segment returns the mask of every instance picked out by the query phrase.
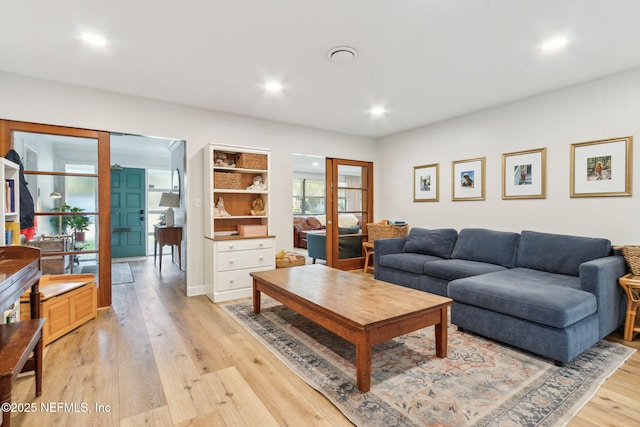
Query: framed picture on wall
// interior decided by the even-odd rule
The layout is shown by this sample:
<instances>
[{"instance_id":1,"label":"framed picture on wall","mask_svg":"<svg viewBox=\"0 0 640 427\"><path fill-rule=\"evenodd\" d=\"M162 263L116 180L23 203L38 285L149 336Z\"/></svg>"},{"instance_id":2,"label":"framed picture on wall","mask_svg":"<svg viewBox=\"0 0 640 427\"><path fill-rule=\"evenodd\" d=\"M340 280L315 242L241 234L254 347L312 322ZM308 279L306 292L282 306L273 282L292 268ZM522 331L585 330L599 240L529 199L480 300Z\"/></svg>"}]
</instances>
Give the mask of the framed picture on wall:
<instances>
[{"instance_id":1,"label":"framed picture on wall","mask_svg":"<svg viewBox=\"0 0 640 427\"><path fill-rule=\"evenodd\" d=\"M452 201L485 200L485 157L479 158L456 161L452 161Z\"/></svg>"},{"instance_id":2,"label":"framed picture on wall","mask_svg":"<svg viewBox=\"0 0 640 427\"><path fill-rule=\"evenodd\" d=\"M531 150L502 154L502 199L517 199L546 198L546 148L540 148Z\"/></svg>"},{"instance_id":3,"label":"framed picture on wall","mask_svg":"<svg viewBox=\"0 0 640 427\"><path fill-rule=\"evenodd\" d=\"M570 181L570 197L600 197L631 196L632 170L632 136L626 137L571 144Z\"/></svg>"},{"instance_id":4,"label":"framed picture on wall","mask_svg":"<svg viewBox=\"0 0 640 427\"><path fill-rule=\"evenodd\" d=\"M439 164L429 164L431 165L414 166L414 181L413 202L437 202L439 199Z\"/></svg>"}]
</instances>

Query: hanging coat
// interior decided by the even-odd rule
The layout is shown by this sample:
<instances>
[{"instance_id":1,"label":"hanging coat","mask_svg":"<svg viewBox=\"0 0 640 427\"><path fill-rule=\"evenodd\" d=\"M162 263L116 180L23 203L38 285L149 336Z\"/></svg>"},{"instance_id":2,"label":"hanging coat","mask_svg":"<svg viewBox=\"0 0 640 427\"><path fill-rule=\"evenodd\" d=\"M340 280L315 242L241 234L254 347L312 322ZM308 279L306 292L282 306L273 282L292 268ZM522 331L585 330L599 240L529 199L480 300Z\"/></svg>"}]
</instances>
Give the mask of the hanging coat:
<instances>
[{"instance_id":1,"label":"hanging coat","mask_svg":"<svg viewBox=\"0 0 640 427\"><path fill-rule=\"evenodd\" d=\"M35 207L34 204L33 199L24 176L24 168L19 154L14 149L10 149L4 157L18 165L19 165L19 191L20 201L19 205L20 213L20 229L22 230L30 228L34 226Z\"/></svg>"}]
</instances>

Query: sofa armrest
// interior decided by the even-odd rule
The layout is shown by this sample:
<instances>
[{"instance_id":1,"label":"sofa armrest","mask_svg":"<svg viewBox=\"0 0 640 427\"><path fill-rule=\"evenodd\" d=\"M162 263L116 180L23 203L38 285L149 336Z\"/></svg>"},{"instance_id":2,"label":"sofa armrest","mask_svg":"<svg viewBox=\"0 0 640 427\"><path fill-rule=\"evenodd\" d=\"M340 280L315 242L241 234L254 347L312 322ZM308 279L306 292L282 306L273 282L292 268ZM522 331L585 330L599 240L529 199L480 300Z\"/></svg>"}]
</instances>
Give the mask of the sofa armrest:
<instances>
[{"instance_id":1,"label":"sofa armrest","mask_svg":"<svg viewBox=\"0 0 640 427\"><path fill-rule=\"evenodd\" d=\"M624 292L618 281L619 278L627 273L627 267L624 258L620 256L609 256L586 262L581 264L579 270L580 281L582 290L587 291L595 295L597 300L597 307L599 323L599 337L603 338L615 330L623 323L626 310L626 304Z\"/></svg>"},{"instance_id":2,"label":"sofa armrest","mask_svg":"<svg viewBox=\"0 0 640 427\"><path fill-rule=\"evenodd\" d=\"M380 239L374 240L374 265L374 276L377 277L378 275L379 261L380 257L384 255L397 253L401 253L406 241L406 237L401 237L399 238L390 238Z\"/></svg>"},{"instance_id":3,"label":"sofa armrest","mask_svg":"<svg viewBox=\"0 0 640 427\"><path fill-rule=\"evenodd\" d=\"M293 246L296 247L300 247L300 233L302 232L302 228L301 226L297 224L293 224Z\"/></svg>"},{"instance_id":4,"label":"sofa armrest","mask_svg":"<svg viewBox=\"0 0 640 427\"><path fill-rule=\"evenodd\" d=\"M390 238L380 239L374 240L374 253L378 256L395 253L401 253L404 247L406 241L406 237L402 237L400 238Z\"/></svg>"}]
</instances>

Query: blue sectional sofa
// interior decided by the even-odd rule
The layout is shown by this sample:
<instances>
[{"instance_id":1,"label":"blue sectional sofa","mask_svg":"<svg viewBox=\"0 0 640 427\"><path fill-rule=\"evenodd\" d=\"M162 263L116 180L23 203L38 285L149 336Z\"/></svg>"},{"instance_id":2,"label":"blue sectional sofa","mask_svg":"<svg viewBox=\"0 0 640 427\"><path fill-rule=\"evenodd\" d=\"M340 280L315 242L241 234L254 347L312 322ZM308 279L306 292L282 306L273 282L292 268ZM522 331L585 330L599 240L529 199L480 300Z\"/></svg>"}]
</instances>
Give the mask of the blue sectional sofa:
<instances>
[{"instance_id":1,"label":"blue sectional sofa","mask_svg":"<svg viewBox=\"0 0 640 427\"><path fill-rule=\"evenodd\" d=\"M567 363L623 324L626 302L624 294L617 280L628 271L624 257L614 254L609 240L603 239L525 231L518 233L481 229L442 229L432 230L412 228L406 238L379 239L374 242L374 262L376 279L382 280L452 298L451 323L461 328L552 359L558 364Z\"/></svg>"}]
</instances>

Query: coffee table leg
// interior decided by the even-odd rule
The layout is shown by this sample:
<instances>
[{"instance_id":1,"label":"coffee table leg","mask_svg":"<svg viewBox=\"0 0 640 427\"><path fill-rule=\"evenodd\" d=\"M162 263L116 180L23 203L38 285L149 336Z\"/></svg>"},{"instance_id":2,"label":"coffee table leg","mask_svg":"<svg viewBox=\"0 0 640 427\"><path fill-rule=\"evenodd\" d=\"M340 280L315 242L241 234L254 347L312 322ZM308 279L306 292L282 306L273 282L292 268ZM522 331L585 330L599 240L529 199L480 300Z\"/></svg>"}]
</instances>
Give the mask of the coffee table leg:
<instances>
[{"instance_id":1,"label":"coffee table leg","mask_svg":"<svg viewBox=\"0 0 640 427\"><path fill-rule=\"evenodd\" d=\"M448 311L447 307L443 307L440 311L441 315L440 322L435 325L436 354L438 358L443 358L447 357L447 350L448 328L448 317L447 313Z\"/></svg>"},{"instance_id":2,"label":"coffee table leg","mask_svg":"<svg viewBox=\"0 0 640 427\"><path fill-rule=\"evenodd\" d=\"M362 392L367 392L370 390L371 372L371 346L368 340L364 340L360 344L356 344L356 373L358 389Z\"/></svg>"},{"instance_id":3,"label":"coffee table leg","mask_svg":"<svg viewBox=\"0 0 640 427\"><path fill-rule=\"evenodd\" d=\"M253 306L254 314L259 314L261 310L261 294L259 290L257 290L257 283L255 277L253 280Z\"/></svg>"}]
</instances>

